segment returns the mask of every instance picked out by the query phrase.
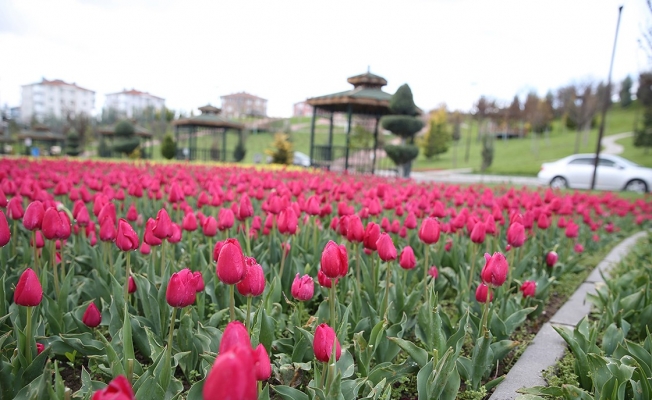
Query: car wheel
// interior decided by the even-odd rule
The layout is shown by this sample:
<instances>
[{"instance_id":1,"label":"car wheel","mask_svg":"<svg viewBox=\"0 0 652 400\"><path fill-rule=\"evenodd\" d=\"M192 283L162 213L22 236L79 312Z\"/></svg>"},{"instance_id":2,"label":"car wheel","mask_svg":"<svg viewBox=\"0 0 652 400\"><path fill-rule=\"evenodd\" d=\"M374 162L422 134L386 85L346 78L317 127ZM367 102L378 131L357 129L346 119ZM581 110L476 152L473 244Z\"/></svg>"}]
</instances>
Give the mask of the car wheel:
<instances>
[{"instance_id":1,"label":"car wheel","mask_svg":"<svg viewBox=\"0 0 652 400\"><path fill-rule=\"evenodd\" d=\"M550 182L550 187L554 189L563 189L568 187L568 183L567 183L566 179L560 176L555 176Z\"/></svg>"},{"instance_id":2,"label":"car wheel","mask_svg":"<svg viewBox=\"0 0 652 400\"><path fill-rule=\"evenodd\" d=\"M633 179L627 183L624 189L625 191L629 191L639 193L647 193L648 189L647 185L644 181L637 179Z\"/></svg>"}]
</instances>

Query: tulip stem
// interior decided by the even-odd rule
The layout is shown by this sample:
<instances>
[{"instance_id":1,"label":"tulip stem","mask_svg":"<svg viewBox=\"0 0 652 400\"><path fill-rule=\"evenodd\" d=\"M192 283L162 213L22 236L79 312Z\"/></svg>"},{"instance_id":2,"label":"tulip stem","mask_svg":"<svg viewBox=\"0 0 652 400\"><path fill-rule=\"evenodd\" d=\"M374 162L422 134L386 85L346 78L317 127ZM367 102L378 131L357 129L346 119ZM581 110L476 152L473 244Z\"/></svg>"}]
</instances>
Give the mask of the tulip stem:
<instances>
[{"instance_id":1,"label":"tulip stem","mask_svg":"<svg viewBox=\"0 0 652 400\"><path fill-rule=\"evenodd\" d=\"M320 378L320 382L319 386L323 391L325 383L325 378L327 374L328 368L328 362L324 362L322 363L323 367L322 374Z\"/></svg>"},{"instance_id":2,"label":"tulip stem","mask_svg":"<svg viewBox=\"0 0 652 400\"><path fill-rule=\"evenodd\" d=\"M39 266L37 254L36 233L36 231L32 231L33 257L34 258L36 274L39 275L40 271L39 270Z\"/></svg>"},{"instance_id":3,"label":"tulip stem","mask_svg":"<svg viewBox=\"0 0 652 400\"><path fill-rule=\"evenodd\" d=\"M13 232L12 237L15 239L11 240L12 252L12 256L15 256L16 254L16 241L18 240L17 233L17 225L18 225L16 221L13 221L13 227L12 225Z\"/></svg>"},{"instance_id":4,"label":"tulip stem","mask_svg":"<svg viewBox=\"0 0 652 400\"><path fill-rule=\"evenodd\" d=\"M318 228L317 221L317 216L314 216L313 221L313 239L312 237L313 251L316 252L317 250L317 232ZM313 253L316 254L318 253Z\"/></svg>"},{"instance_id":5,"label":"tulip stem","mask_svg":"<svg viewBox=\"0 0 652 400\"><path fill-rule=\"evenodd\" d=\"M330 313L331 325L335 330L336 328L336 321L337 323L336 310L335 304L336 298L336 279L331 279L330 298Z\"/></svg>"},{"instance_id":6,"label":"tulip stem","mask_svg":"<svg viewBox=\"0 0 652 400\"><path fill-rule=\"evenodd\" d=\"M234 286L236 285L229 285L230 299L230 303L229 307L230 313L230 320L231 322L235 321L235 293Z\"/></svg>"},{"instance_id":7,"label":"tulip stem","mask_svg":"<svg viewBox=\"0 0 652 400\"><path fill-rule=\"evenodd\" d=\"M358 292L362 291L361 290L361 275L359 253L359 243L355 243L354 246L355 257L356 263L356 279Z\"/></svg>"},{"instance_id":8,"label":"tulip stem","mask_svg":"<svg viewBox=\"0 0 652 400\"><path fill-rule=\"evenodd\" d=\"M429 254L430 246L429 244L425 244L424 259L424 276L423 280L424 286L424 298L427 303L428 297L428 286L427 281L429 266Z\"/></svg>"},{"instance_id":9,"label":"tulip stem","mask_svg":"<svg viewBox=\"0 0 652 400\"><path fill-rule=\"evenodd\" d=\"M128 304L128 297L129 281L129 277L131 273L130 257L130 253L126 252L125 254L126 258L126 270L124 286L124 300L125 304Z\"/></svg>"},{"instance_id":10,"label":"tulip stem","mask_svg":"<svg viewBox=\"0 0 652 400\"><path fill-rule=\"evenodd\" d=\"M477 255L476 243L472 243L471 250L472 251L471 258L471 262L469 275L468 280L468 285L467 285L469 294L471 291L471 287L473 279L473 276L475 272L475 267Z\"/></svg>"},{"instance_id":11,"label":"tulip stem","mask_svg":"<svg viewBox=\"0 0 652 400\"><path fill-rule=\"evenodd\" d=\"M55 292L55 299L59 299L60 287L59 289L58 269L55 263L56 261L56 246L55 241L50 241L50 262L53 269L54 284ZM44 273L48 273L45 270Z\"/></svg>"},{"instance_id":12,"label":"tulip stem","mask_svg":"<svg viewBox=\"0 0 652 400\"><path fill-rule=\"evenodd\" d=\"M32 307L28 306L26 312L26 333L25 331L26 338L25 359L26 357L28 367L32 362Z\"/></svg>"},{"instance_id":13,"label":"tulip stem","mask_svg":"<svg viewBox=\"0 0 652 400\"><path fill-rule=\"evenodd\" d=\"M282 283L283 276L283 272L285 263L286 255L286 250L284 245L283 247L284 242L282 240L281 243L281 250L282 254L281 255L280 270L279 275Z\"/></svg>"},{"instance_id":14,"label":"tulip stem","mask_svg":"<svg viewBox=\"0 0 652 400\"><path fill-rule=\"evenodd\" d=\"M252 299L252 296L247 296L246 316L245 321L245 326L247 329L248 333L250 333L250 315Z\"/></svg>"},{"instance_id":15,"label":"tulip stem","mask_svg":"<svg viewBox=\"0 0 652 400\"><path fill-rule=\"evenodd\" d=\"M512 280L512 271L514 268L514 254L516 250L516 248L512 248L510 251L508 269L508 275L506 288L508 292L510 288Z\"/></svg>"},{"instance_id":16,"label":"tulip stem","mask_svg":"<svg viewBox=\"0 0 652 400\"><path fill-rule=\"evenodd\" d=\"M249 223L248 219L245 218L245 231L244 233L246 246L247 252L247 256L253 256L251 250L250 238L249 233Z\"/></svg>"},{"instance_id":17,"label":"tulip stem","mask_svg":"<svg viewBox=\"0 0 652 400\"><path fill-rule=\"evenodd\" d=\"M383 316L386 316L388 312L388 306L389 302L388 302L390 290L389 290L391 275L391 264L388 260L386 263L387 268L386 272L385 285L385 296L383 300Z\"/></svg>"},{"instance_id":18,"label":"tulip stem","mask_svg":"<svg viewBox=\"0 0 652 400\"><path fill-rule=\"evenodd\" d=\"M165 281L164 280L165 266L165 259L166 241L167 240L163 239L161 245L161 263L160 268L161 282Z\"/></svg>"},{"instance_id":19,"label":"tulip stem","mask_svg":"<svg viewBox=\"0 0 652 400\"><path fill-rule=\"evenodd\" d=\"M172 314L170 318L169 332L168 337L168 341L165 358L166 364L164 365L163 372L161 378L161 387L167 388L170 380L171 364L172 343L173 339L173 334L175 322L176 314L176 308L172 307Z\"/></svg>"},{"instance_id":20,"label":"tulip stem","mask_svg":"<svg viewBox=\"0 0 652 400\"><path fill-rule=\"evenodd\" d=\"M492 286L491 285L487 285L487 293L483 309L482 320L482 326L483 330L482 334L485 336L488 331L488 313L491 301L492 290Z\"/></svg>"}]
</instances>

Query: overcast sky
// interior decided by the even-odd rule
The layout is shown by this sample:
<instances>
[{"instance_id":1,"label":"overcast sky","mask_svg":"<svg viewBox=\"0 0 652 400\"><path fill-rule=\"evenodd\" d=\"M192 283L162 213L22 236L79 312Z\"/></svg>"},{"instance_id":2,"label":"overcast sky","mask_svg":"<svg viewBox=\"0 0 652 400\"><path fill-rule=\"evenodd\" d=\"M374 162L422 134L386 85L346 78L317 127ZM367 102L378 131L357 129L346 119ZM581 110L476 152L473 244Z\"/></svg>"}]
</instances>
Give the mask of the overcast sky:
<instances>
[{"instance_id":1,"label":"overcast sky","mask_svg":"<svg viewBox=\"0 0 652 400\"><path fill-rule=\"evenodd\" d=\"M0 105L19 106L22 85L46 79L62 79L96 91L96 109L103 107L105 94L133 88L165 98L168 107L187 111L207 103L219 105L221 96L242 90L268 99L269 116L290 116L293 103L312 97L349 89L346 78L364 72L369 68L389 81L385 90L392 93L404 82L411 86L416 104L427 111L445 101L450 109L468 110L481 93L508 103L516 93L523 97L533 89L543 96L546 91L574 81L607 78L619 5L624 5L614 67L614 81L621 81L628 73L634 77L650 67L637 42L650 17L643 0L346 0L311 1L261 0L205 1L195 0L0 0Z\"/></svg>"}]
</instances>

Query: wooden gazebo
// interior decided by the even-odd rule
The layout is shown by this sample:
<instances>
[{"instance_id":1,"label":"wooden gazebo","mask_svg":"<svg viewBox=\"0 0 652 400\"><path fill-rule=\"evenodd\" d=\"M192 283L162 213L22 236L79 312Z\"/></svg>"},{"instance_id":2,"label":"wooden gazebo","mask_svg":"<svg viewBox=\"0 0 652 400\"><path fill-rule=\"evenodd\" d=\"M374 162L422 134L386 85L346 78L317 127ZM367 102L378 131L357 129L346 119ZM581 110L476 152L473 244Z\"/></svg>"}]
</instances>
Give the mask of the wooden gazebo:
<instances>
[{"instance_id":1,"label":"wooden gazebo","mask_svg":"<svg viewBox=\"0 0 652 400\"><path fill-rule=\"evenodd\" d=\"M141 154L142 158L148 159L152 159L152 151L153 143L151 142L153 135L150 131L140 125L134 124L135 135L141 139L141 147L142 151ZM113 125L99 127L97 132L103 137L108 139L111 143L113 141L115 130L115 124Z\"/></svg>"},{"instance_id":2,"label":"wooden gazebo","mask_svg":"<svg viewBox=\"0 0 652 400\"><path fill-rule=\"evenodd\" d=\"M222 109L209 105L199 107L200 115L179 119L172 122L175 127L175 137L177 145L177 159L211 161L233 161L233 148L227 149L228 144L227 135L229 131L237 132L239 139L245 125L227 119L219 115ZM204 146L198 146L197 138L206 137L211 138L211 145L208 149ZM218 140L221 139L221 147ZM185 142L185 146L181 143Z\"/></svg>"},{"instance_id":3,"label":"wooden gazebo","mask_svg":"<svg viewBox=\"0 0 652 400\"><path fill-rule=\"evenodd\" d=\"M31 155L34 148L39 148L43 147L46 152L46 155L59 155L54 150L55 146L58 146L60 151L62 151L65 143L65 136L57 133L51 132L47 126L42 124L34 124L30 130L22 130L16 137L17 142L23 144L23 153L26 155Z\"/></svg>"},{"instance_id":4,"label":"wooden gazebo","mask_svg":"<svg viewBox=\"0 0 652 400\"><path fill-rule=\"evenodd\" d=\"M316 167L326 168L330 170L339 170L348 171L351 166L354 171L375 173L378 141L378 124L381 117L390 113L389 106L391 94L385 92L381 89L388 83L383 77L368 72L351 77L346 80L355 87L347 91L311 98L306 101L313 109L310 142L310 154L311 164ZM356 149L354 154L350 150L350 138L352 126L352 119L354 115L360 120L373 124L373 133L374 141L373 148L361 149ZM333 121L335 113L346 113L346 146L333 146ZM315 126L318 115L329 117L329 130L327 143L316 143L315 136Z\"/></svg>"}]
</instances>

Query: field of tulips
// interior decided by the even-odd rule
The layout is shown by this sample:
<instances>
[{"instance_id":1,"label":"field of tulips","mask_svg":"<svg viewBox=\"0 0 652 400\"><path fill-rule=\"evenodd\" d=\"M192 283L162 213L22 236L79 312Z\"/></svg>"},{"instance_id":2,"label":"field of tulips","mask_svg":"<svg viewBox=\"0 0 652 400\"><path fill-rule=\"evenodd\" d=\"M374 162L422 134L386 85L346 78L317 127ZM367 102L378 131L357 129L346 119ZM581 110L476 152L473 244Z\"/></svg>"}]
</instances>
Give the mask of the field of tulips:
<instances>
[{"instance_id":1,"label":"field of tulips","mask_svg":"<svg viewBox=\"0 0 652 400\"><path fill-rule=\"evenodd\" d=\"M502 374L519 343L514 339L526 324L543 319L556 283L584 268L582 259L645 227L652 218L652 204L647 200L624 200L613 194L561 193L545 190L418 184L411 181L315 172L197 165L15 159L0 159L0 399L297 399L430 399L481 398L503 380Z\"/></svg>"}]
</instances>

